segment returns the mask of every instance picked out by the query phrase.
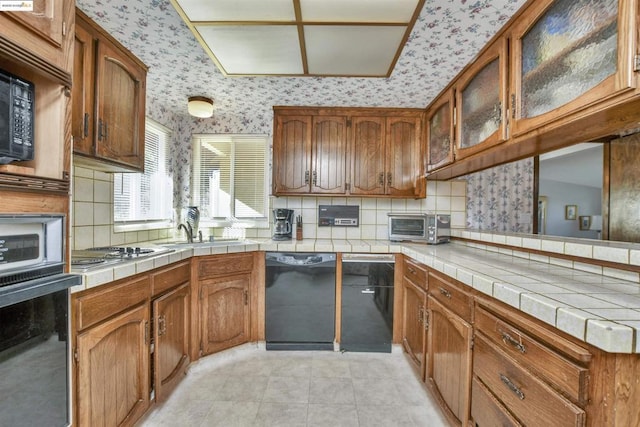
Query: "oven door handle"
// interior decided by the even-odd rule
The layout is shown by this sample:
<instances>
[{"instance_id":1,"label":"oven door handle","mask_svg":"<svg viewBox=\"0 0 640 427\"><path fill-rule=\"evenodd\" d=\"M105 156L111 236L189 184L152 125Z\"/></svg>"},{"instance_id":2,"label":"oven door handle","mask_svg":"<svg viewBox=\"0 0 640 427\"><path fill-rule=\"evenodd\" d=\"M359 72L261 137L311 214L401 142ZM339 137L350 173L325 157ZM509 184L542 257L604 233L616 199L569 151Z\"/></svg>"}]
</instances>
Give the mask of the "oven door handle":
<instances>
[{"instance_id":1,"label":"oven door handle","mask_svg":"<svg viewBox=\"0 0 640 427\"><path fill-rule=\"evenodd\" d=\"M75 286L82 284L82 276L74 274L56 274L50 276L18 283L6 286L0 288L0 308L8 306L46 295Z\"/></svg>"},{"instance_id":2,"label":"oven door handle","mask_svg":"<svg viewBox=\"0 0 640 427\"><path fill-rule=\"evenodd\" d=\"M342 262L345 263L395 263L395 256L392 254L368 254L346 253L342 255Z\"/></svg>"}]
</instances>

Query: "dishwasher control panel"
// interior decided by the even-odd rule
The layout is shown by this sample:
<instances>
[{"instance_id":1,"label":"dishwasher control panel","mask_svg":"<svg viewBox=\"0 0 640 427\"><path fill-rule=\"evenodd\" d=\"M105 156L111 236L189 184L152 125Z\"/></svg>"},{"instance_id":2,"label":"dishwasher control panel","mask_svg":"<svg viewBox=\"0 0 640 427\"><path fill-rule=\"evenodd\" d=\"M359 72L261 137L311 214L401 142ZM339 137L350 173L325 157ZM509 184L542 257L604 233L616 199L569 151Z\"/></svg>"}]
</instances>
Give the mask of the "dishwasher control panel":
<instances>
[{"instance_id":1,"label":"dishwasher control panel","mask_svg":"<svg viewBox=\"0 0 640 427\"><path fill-rule=\"evenodd\" d=\"M355 205L318 205L318 226L329 226L352 227L359 227L359 206Z\"/></svg>"}]
</instances>

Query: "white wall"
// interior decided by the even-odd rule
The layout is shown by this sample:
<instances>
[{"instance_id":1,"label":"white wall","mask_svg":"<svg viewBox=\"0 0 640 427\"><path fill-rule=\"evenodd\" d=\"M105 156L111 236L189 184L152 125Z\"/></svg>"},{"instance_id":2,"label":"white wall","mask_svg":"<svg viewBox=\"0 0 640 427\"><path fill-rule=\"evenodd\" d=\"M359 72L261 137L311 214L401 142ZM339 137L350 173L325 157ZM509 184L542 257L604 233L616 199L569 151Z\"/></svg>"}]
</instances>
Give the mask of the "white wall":
<instances>
[{"instance_id":1,"label":"white wall","mask_svg":"<svg viewBox=\"0 0 640 427\"><path fill-rule=\"evenodd\" d=\"M539 196L547 196L547 211L546 234L550 235L596 239L598 236L596 231L583 230L579 230L579 216L584 215L601 215L601 202L602 198L601 189L587 186L555 181L541 179L539 183ZM577 205L577 216L576 220L565 220L565 205Z\"/></svg>"}]
</instances>

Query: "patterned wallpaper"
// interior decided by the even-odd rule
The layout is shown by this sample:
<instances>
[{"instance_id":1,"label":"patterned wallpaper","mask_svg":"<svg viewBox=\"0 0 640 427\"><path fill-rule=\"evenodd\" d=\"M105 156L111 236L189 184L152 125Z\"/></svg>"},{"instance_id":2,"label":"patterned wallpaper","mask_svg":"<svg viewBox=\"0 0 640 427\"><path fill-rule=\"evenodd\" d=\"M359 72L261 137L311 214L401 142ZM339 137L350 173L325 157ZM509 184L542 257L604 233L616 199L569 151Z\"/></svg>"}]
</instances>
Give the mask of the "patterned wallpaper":
<instances>
[{"instance_id":1,"label":"patterned wallpaper","mask_svg":"<svg viewBox=\"0 0 640 427\"><path fill-rule=\"evenodd\" d=\"M467 227L475 229L505 232L513 232L532 233L533 213L533 193L534 175L533 158L523 160L496 167L467 176Z\"/></svg>"},{"instance_id":2,"label":"patterned wallpaper","mask_svg":"<svg viewBox=\"0 0 640 427\"><path fill-rule=\"evenodd\" d=\"M273 135L272 105L378 106L391 107L424 108L477 53L495 33L526 0L427 0L390 78L248 77L224 77L199 45L168 0L77 0L77 5L149 66L147 81L147 115L173 130L174 150L172 154L175 181L175 207L187 205L189 201L190 158L191 154L190 138L193 133L247 133ZM524 201L531 190L532 169L522 164L494 172L483 172L470 177L467 190L468 204L468 226L476 228L526 230L530 223L523 220L530 214L532 200ZM209 96L215 100L214 116L209 119L196 119L186 115L186 98L194 95ZM509 217L510 208L515 209L513 218Z\"/></svg>"},{"instance_id":3,"label":"patterned wallpaper","mask_svg":"<svg viewBox=\"0 0 640 427\"><path fill-rule=\"evenodd\" d=\"M264 132L263 127L271 127L271 106L276 105L377 106L424 108L478 52L484 45L526 0L427 0L390 78L252 77L224 77L198 43L168 0L77 0L78 7L85 12L149 66L147 101L156 113L153 118L159 121L168 114L186 114L186 97L196 95L213 97L216 107L213 118L206 121L208 127L218 131L239 132L243 129Z\"/></svg>"}]
</instances>

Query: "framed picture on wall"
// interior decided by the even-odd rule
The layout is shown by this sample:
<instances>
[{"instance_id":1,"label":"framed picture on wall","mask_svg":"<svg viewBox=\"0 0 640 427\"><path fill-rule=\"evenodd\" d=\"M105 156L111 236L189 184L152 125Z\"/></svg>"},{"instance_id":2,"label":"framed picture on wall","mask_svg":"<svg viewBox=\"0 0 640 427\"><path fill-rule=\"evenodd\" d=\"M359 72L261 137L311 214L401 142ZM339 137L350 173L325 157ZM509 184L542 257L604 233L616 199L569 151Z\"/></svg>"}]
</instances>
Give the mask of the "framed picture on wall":
<instances>
[{"instance_id":1,"label":"framed picture on wall","mask_svg":"<svg viewBox=\"0 0 640 427\"><path fill-rule=\"evenodd\" d=\"M589 230L591 225L591 216L580 216L579 219L579 229L582 230Z\"/></svg>"},{"instance_id":2,"label":"framed picture on wall","mask_svg":"<svg viewBox=\"0 0 640 427\"><path fill-rule=\"evenodd\" d=\"M577 205L565 205L565 219L568 220L576 220L577 218Z\"/></svg>"}]
</instances>

